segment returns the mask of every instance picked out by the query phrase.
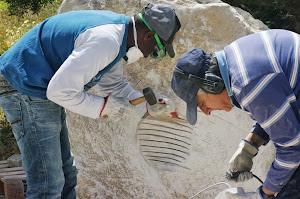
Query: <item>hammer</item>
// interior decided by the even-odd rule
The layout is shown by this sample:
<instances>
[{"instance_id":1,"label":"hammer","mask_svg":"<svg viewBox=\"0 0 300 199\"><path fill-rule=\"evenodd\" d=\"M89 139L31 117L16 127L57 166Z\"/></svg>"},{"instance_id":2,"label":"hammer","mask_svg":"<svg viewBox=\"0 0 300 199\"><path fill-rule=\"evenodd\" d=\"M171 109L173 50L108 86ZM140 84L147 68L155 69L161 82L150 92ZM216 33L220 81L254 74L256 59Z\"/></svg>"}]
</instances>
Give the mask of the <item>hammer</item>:
<instances>
[{"instance_id":1,"label":"hammer","mask_svg":"<svg viewBox=\"0 0 300 199\"><path fill-rule=\"evenodd\" d=\"M133 100L129 101L132 105L137 105L146 101L147 101L150 106L151 104L151 106L156 104L157 102L156 96L155 95L150 87L148 87L143 89L143 95L145 95L141 97ZM169 113L175 118L179 118L177 114L178 113L173 112Z\"/></svg>"},{"instance_id":2,"label":"hammer","mask_svg":"<svg viewBox=\"0 0 300 199\"><path fill-rule=\"evenodd\" d=\"M150 104L148 105L153 105L157 103L157 100L155 95L150 87L148 87L143 89L143 95L145 95L141 97L133 100L129 101L132 105L137 105L146 101Z\"/></svg>"},{"instance_id":3,"label":"hammer","mask_svg":"<svg viewBox=\"0 0 300 199\"><path fill-rule=\"evenodd\" d=\"M143 89L143 95L145 95L141 97L133 100L129 101L133 106L134 104L134 106L144 102L147 101L149 105L154 105L158 102L157 101L156 97L154 93L150 87L148 87ZM172 117L178 118L178 115L174 112L171 113ZM105 118L108 116L106 115L104 116L102 117Z\"/></svg>"}]
</instances>

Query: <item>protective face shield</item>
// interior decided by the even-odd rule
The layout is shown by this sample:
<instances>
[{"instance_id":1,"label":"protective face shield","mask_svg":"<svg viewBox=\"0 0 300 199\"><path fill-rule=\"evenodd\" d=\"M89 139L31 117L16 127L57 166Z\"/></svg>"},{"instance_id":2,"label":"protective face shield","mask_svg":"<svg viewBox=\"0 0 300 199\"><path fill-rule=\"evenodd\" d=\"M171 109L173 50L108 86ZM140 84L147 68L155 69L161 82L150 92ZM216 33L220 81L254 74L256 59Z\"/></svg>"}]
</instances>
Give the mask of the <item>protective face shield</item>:
<instances>
[{"instance_id":1,"label":"protective face shield","mask_svg":"<svg viewBox=\"0 0 300 199\"><path fill-rule=\"evenodd\" d=\"M133 25L134 34L135 46L132 47L128 49L127 53L126 54L127 58L128 58L126 62L128 64L134 63L135 62L139 60L139 58L143 57L144 56L140 49L138 48L137 39L137 32L136 30L134 17L132 17Z\"/></svg>"},{"instance_id":2,"label":"protective face shield","mask_svg":"<svg viewBox=\"0 0 300 199\"><path fill-rule=\"evenodd\" d=\"M166 57L166 50L164 46L162 44L158 36L153 30L146 22L143 17L141 13L138 14L139 16L144 22L145 23L149 30L155 33L154 37L155 37L157 44L154 48L154 50L150 53L150 57L154 59L161 59L165 57Z\"/></svg>"}]
</instances>

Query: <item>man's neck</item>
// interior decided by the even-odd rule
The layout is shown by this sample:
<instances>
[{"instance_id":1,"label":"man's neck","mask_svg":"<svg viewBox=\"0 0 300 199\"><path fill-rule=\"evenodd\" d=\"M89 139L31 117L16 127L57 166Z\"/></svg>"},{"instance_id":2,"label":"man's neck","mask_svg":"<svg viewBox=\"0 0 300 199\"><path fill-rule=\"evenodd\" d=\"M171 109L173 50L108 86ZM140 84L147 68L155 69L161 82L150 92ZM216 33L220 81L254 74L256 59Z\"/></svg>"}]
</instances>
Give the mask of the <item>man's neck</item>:
<instances>
[{"instance_id":1,"label":"man's neck","mask_svg":"<svg viewBox=\"0 0 300 199\"><path fill-rule=\"evenodd\" d=\"M127 42L127 50L135 45L133 33L133 24L132 19L130 16L128 29Z\"/></svg>"}]
</instances>

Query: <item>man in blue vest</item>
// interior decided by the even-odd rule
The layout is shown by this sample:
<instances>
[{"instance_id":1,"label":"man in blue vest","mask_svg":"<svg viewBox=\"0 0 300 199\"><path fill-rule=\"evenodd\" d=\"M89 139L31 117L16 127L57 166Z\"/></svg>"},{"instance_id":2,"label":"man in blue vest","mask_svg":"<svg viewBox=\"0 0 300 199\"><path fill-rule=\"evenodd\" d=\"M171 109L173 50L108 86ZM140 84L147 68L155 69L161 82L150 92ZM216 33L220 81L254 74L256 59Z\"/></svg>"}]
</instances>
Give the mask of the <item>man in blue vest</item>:
<instances>
[{"instance_id":1,"label":"man in blue vest","mask_svg":"<svg viewBox=\"0 0 300 199\"><path fill-rule=\"evenodd\" d=\"M211 111L218 110L230 111L235 106L249 113L256 122L248 136L241 141L238 149L229 162L228 174L236 180L241 181L247 180L253 177L251 170L253 164L252 159L258 152L258 148L272 140L276 149L276 156L271 166L263 185L254 193L237 194L234 198L273 198L278 192L277 198L295 199L300 197L300 173L299 169L300 157L300 73L300 55L299 34L285 30L267 30L240 38L224 48L224 50L207 55L202 48L195 49L181 56L174 68L171 86L175 93L187 103L186 117L189 123L193 125L197 122L197 105L206 115L210 115Z\"/></svg>"},{"instance_id":2,"label":"man in blue vest","mask_svg":"<svg viewBox=\"0 0 300 199\"><path fill-rule=\"evenodd\" d=\"M26 33L19 41L0 57L0 70L1 74L0 83L0 105L12 127L16 139L22 155L24 169L27 175L27 198L76 198L75 187L77 183L76 176L77 172L71 152L66 123L65 109L92 118L107 116L113 121L128 113L134 113L141 118L146 112L153 116L166 112L174 112L174 106L171 100L165 97L158 104L151 106L144 103L134 107L128 101L142 96L141 92L136 91L123 79L123 58L128 64L135 62L141 57L151 57L157 59L165 57L166 53L171 57L175 56L172 44L175 35L181 26L174 10L171 6L162 4L148 4L140 13L131 18L127 16L107 11L75 11L57 15L47 19ZM97 96L86 92L97 83L104 97Z\"/></svg>"}]
</instances>

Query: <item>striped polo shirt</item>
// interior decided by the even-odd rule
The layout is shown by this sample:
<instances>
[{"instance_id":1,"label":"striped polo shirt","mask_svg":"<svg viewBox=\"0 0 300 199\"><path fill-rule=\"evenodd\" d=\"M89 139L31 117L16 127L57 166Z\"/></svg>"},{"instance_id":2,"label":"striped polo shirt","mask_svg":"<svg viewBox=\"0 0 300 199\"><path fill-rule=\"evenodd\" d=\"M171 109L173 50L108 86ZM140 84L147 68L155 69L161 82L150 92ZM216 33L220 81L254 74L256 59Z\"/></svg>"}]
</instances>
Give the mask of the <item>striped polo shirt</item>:
<instances>
[{"instance_id":1,"label":"striped polo shirt","mask_svg":"<svg viewBox=\"0 0 300 199\"><path fill-rule=\"evenodd\" d=\"M271 139L276 147L276 156L267 175L267 178L264 183L265 188L274 192L279 192L289 180L294 172L298 168L300 161L300 116L299 112L300 98L300 84L299 63L300 59L299 34L285 30L267 30L240 38L224 48L225 55L227 60L232 94L239 107L247 112L256 122L251 130L267 142Z\"/></svg>"}]
</instances>

